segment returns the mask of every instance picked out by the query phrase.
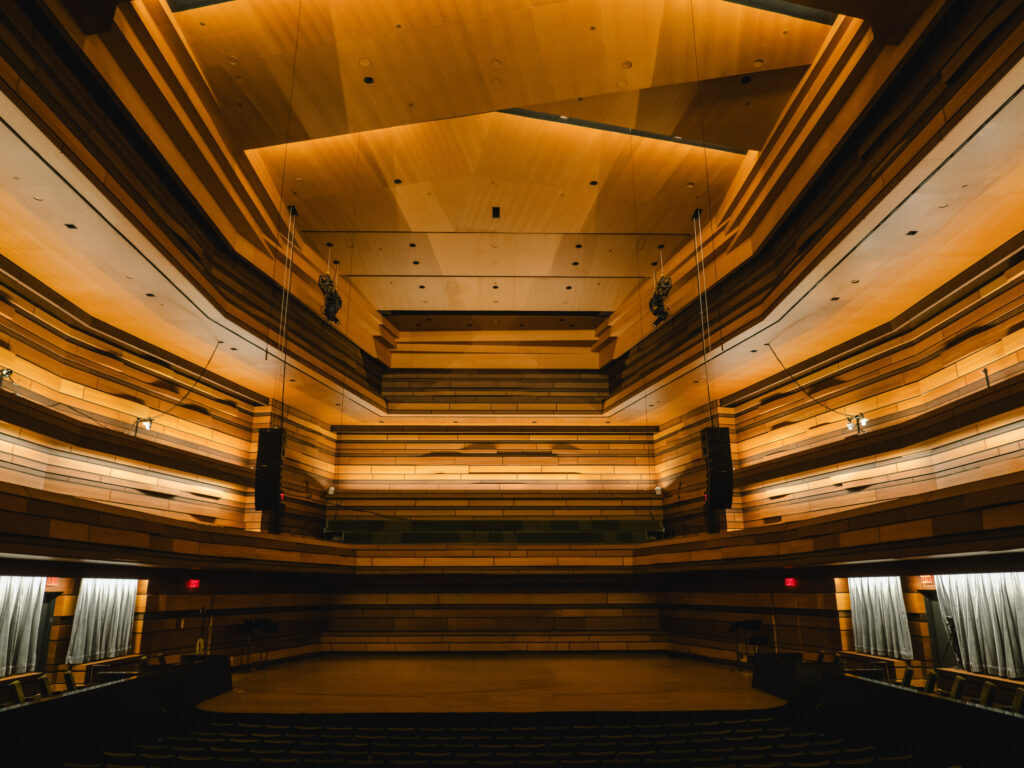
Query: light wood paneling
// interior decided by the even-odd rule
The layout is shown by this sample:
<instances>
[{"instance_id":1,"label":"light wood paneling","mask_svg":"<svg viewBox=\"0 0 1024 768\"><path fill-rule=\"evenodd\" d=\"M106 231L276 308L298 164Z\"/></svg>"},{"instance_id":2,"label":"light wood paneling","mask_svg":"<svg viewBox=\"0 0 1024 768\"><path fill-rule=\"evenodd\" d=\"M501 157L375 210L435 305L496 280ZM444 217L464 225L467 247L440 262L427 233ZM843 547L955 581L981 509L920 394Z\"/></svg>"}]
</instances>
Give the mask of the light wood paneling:
<instances>
[{"instance_id":1,"label":"light wood paneling","mask_svg":"<svg viewBox=\"0 0 1024 768\"><path fill-rule=\"evenodd\" d=\"M728 76L808 64L828 31L828 26L729 3L706 0L637 0L627 8L611 0L535 4L518 0L431 3L403 0L383 8L371 2L340 3L305 2L300 13L296 1L258 0L243 10L225 3L178 14L174 18L223 110L230 131L245 148L456 116Z\"/></svg>"}]
</instances>

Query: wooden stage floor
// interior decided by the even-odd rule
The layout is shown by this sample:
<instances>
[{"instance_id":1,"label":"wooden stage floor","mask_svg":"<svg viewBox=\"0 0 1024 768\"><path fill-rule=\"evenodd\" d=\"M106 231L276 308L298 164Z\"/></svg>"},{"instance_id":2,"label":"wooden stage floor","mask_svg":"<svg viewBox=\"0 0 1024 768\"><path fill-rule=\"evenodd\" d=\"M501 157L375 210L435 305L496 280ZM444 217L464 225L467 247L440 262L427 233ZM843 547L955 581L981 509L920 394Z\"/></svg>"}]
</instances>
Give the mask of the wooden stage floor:
<instances>
[{"instance_id":1,"label":"wooden stage floor","mask_svg":"<svg viewBox=\"0 0 1024 768\"><path fill-rule=\"evenodd\" d=\"M234 690L204 702L200 707L207 711L254 713L521 712L569 711L720 710L760 709L783 705L782 700L752 688L750 672L724 665L663 655L603 654L599 655L525 654L521 655L476 655L326 656L280 664L254 672L234 674Z\"/></svg>"}]
</instances>

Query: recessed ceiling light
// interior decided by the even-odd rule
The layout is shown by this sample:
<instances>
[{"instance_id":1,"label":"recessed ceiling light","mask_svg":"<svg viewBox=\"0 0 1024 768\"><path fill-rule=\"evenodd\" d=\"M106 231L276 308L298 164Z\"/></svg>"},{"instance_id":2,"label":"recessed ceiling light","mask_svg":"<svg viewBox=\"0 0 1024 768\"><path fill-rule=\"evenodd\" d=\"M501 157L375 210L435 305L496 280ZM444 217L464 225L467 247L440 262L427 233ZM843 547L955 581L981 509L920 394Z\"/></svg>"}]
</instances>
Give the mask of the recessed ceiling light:
<instances>
[{"instance_id":1,"label":"recessed ceiling light","mask_svg":"<svg viewBox=\"0 0 1024 768\"><path fill-rule=\"evenodd\" d=\"M373 84L374 82L374 78L369 76L363 78L363 82L367 84Z\"/></svg>"},{"instance_id":2,"label":"recessed ceiling light","mask_svg":"<svg viewBox=\"0 0 1024 768\"><path fill-rule=\"evenodd\" d=\"M371 62L369 58L363 58L358 61L360 65L365 67L370 66Z\"/></svg>"},{"instance_id":3,"label":"recessed ceiling light","mask_svg":"<svg viewBox=\"0 0 1024 768\"><path fill-rule=\"evenodd\" d=\"M76 225L72 223L67 223L66 222L65 227L69 229L77 229L77 225Z\"/></svg>"},{"instance_id":4,"label":"recessed ceiling light","mask_svg":"<svg viewBox=\"0 0 1024 768\"><path fill-rule=\"evenodd\" d=\"M233 347L229 347L230 351L237 351L237 348Z\"/></svg>"},{"instance_id":5,"label":"recessed ceiling light","mask_svg":"<svg viewBox=\"0 0 1024 768\"><path fill-rule=\"evenodd\" d=\"M664 249L664 244L658 244L657 248L660 250Z\"/></svg>"},{"instance_id":6,"label":"recessed ceiling light","mask_svg":"<svg viewBox=\"0 0 1024 768\"><path fill-rule=\"evenodd\" d=\"M567 287L566 285L566 290L571 290L573 286L569 285Z\"/></svg>"},{"instance_id":7,"label":"recessed ceiling light","mask_svg":"<svg viewBox=\"0 0 1024 768\"><path fill-rule=\"evenodd\" d=\"M831 297L831 301L837 301L841 298L837 296L833 296L835 297Z\"/></svg>"},{"instance_id":8,"label":"recessed ceiling light","mask_svg":"<svg viewBox=\"0 0 1024 768\"><path fill-rule=\"evenodd\" d=\"M153 293L146 293L145 295L148 297L153 297L156 295Z\"/></svg>"},{"instance_id":9,"label":"recessed ceiling light","mask_svg":"<svg viewBox=\"0 0 1024 768\"><path fill-rule=\"evenodd\" d=\"M416 243L414 242L410 242L409 245L410 248L414 248L416 247Z\"/></svg>"},{"instance_id":10,"label":"recessed ceiling light","mask_svg":"<svg viewBox=\"0 0 1024 768\"><path fill-rule=\"evenodd\" d=\"M656 261L652 261L651 264L651 266L656 266L658 262Z\"/></svg>"},{"instance_id":11,"label":"recessed ceiling light","mask_svg":"<svg viewBox=\"0 0 1024 768\"><path fill-rule=\"evenodd\" d=\"M581 243L577 243L575 246L575 248L580 249L583 247Z\"/></svg>"},{"instance_id":12,"label":"recessed ceiling light","mask_svg":"<svg viewBox=\"0 0 1024 768\"><path fill-rule=\"evenodd\" d=\"M918 230L911 230L906 233L909 236L913 236L917 234L918 234Z\"/></svg>"},{"instance_id":13,"label":"recessed ceiling light","mask_svg":"<svg viewBox=\"0 0 1024 768\"><path fill-rule=\"evenodd\" d=\"M573 267L574 266L578 266L579 264L578 260L577 261L572 262Z\"/></svg>"},{"instance_id":14,"label":"recessed ceiling light","mask_svg":"<svg viewBox=\"0 0 1024 768\"><path fill-rule=\"evenodd\" d=\"M590 186L596 186L598 185L598 181L596 180L592 180L589 182Z\"/></svg>"},{"instance_id":15,"label":"recessed ceiling light","mask_svg":"<svg viewBox=\"0 0 1024 768\"><path fill-rule=\"evenodd\" d=\"M569 118L565 115L559 115L560 119L565 120L566 120Z\"/></svg>"},{"instance_id":16,"label":"recessed ceiling light","mask_svg":"<svg viewBox=\"0 0 1024 768\"><path fill-rule=\"evenodd\" d=\"M631 69L632 65L633 65L631 61L627 60L623 61L621 65L622 69L626 70Z\"/></svg>"},{"instance_id":17,"label":"recessed ceiling light","mask_svg":"<svg viewBox=\"0 0 1024 768\"><path fill-rule=\"evenodd\" d=\"M861 281L858 279L853 279L852 281L851 279L851 284L857 284Z\"/></svg>"},{"instance_id":18,"label":"recessed ceiling light","mask_svg":"<svg viewBox=\"0 0 1024 768\"><path fill-rule=\"evenodd\" d=\"M763 59L758 58L753 61L753 66L756 68L761 68L764 64L765 63Z\"/></svg>"},{"instance_id":19,"label":"recessed ceiling light","mask_svg":"<svg viewBox=\"0 0 1024 768\"><path fill-rule=\"evenodd\" d=\"M500 287L496 284L494 285L492 285L492 289L496 290Z\"/></svg>"},{"instance_id":20,"label":"recessed ceiling light","mask_svg":"<svg viewBox=\"0 0 1024 768\"><path fill-rule=\"evenodd\" d=\"M425 289L425 286L423 285L418 285L419 289Z\"/></svg>"},{"instance_id":21,"label":"recessed ceiling light","mask_svg":"<svg viewBox=\"0 0 1024 768\"><path fill-rule=\"evenodd\" d=\"M412 263L414 265L419 265L420 262L417 260L413 260Z\"/></svg>"},{"instance_id":22,"label":"recessed ceiling light","mask_svg":"<svg viewBox=\"0 0 1024 768\"><path fill-rule=\"evenodd\" d=\"M402 179L400 178L396 178L393 180L394 184L400 184L402 183Z\"/></svg>"}]
</instances>

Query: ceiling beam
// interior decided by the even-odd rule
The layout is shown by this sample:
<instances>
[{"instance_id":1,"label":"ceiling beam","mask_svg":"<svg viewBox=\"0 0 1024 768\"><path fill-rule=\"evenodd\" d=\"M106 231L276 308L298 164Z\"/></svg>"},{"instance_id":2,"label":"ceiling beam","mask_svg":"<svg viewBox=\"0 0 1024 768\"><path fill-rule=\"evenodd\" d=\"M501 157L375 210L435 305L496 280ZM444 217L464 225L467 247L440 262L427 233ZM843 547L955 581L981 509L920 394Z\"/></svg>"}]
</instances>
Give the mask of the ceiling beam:
<instances>
[{"instance_id":1,"label":"ceiling beam","mask_svg":"<svg viewBox=\"0 0 1024 768\"><path fill-rule=\"evenodd\" d=\"M592 129L634 136L677 144L681 144L741 155L746 155L747 149L700 142L687 139L678 136L671 136L643 130L575 118L565 115L561 115L520 108L498 110L503 113L528 118L572 125Z\"/></svg>"},{"instance_id":2,"label":"ceiling beam","mask_svg":"<svg viewBox=\"0 0 1024 768\"><path fill-rule=\"evenodd\" d=\"M864 19L869 23L877 38L885 44L896 44L900 42L913 24L923 13L929 4L929 0L902 0L896 3L889 0L726 0L734 3L830 25L839 14Z\"/></svg>"}]
</instances>

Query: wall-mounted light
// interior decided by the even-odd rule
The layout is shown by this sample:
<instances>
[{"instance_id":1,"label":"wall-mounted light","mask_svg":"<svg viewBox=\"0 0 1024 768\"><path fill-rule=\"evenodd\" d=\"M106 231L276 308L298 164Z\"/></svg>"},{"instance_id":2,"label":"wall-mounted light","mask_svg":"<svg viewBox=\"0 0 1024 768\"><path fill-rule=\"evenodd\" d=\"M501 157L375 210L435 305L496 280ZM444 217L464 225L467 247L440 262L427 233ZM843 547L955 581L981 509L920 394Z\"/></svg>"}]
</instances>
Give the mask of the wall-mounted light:
<instances>
[{"instance_id":1,"label":"wall-mounted light","mask_svg":"<svg viewBox=\"0 0 1024 768\"><path fill-rule=\"evenodd\" d=\"M848 431L852 431L856 430L858 434L862 432L864 428L868 425L868 418L862 413L847 418L847 427Z\"/></svg>"},{"instance_id":2,"label":"wall-mounted light","mask_svg":"<svg viewBox=\"0 0 1024 768\"><path fill-rule=\"evenodd\" d=\"M662 486L658 485L660 486L655 486L654 491L655 495L657 496L661 496L663 492Z\"/></svg>"},{"instance_id":3,"label":"wall-mounted light","mask_svg":"<svg viewBox=\"0 0 1024 768\"><path fill-rule=\"evenodd\" d=\"M151 430L153 422L153 417L146 416L148 417L137 417L135 421L134 432L137 435L140 426L147 431Z\"/></svg>"},{"instance_id":4,"label":"wall-mounted light","mask_svg":"<svg viewBox=\"0 0 1024 768\"><path fill-rule=\"evenodd\" d=\"M0 372L0 389L2 389L4 380L12 380L13 373L12 369L8 368L3 368Z\"/></svg>"}]
</instances>

